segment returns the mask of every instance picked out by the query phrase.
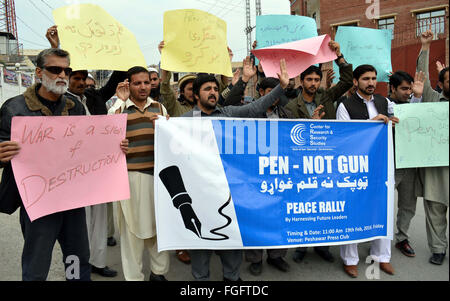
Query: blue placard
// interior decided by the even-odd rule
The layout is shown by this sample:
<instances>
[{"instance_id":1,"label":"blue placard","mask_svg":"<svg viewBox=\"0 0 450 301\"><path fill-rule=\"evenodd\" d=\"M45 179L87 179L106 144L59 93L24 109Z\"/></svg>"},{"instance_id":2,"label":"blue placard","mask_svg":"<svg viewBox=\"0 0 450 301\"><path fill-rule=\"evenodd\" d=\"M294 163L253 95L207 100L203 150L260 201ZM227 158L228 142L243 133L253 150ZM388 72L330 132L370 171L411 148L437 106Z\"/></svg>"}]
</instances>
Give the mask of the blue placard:
<instances>
[{"instance_id":1,"label":"blue placard","mask_svg":"<svg viewBox=\"0 0 450 301\"><path fill-rule=\"evenodd\" d=\"M312 18L303 16L287 15L265 15L256 17L256 33L257 49L268 47L318 36L316 21Z\"/></svg>"},{"instance_id":2,"label":"blue placard","mask_svg":"<svg viewBox=\"0 0 450 301\"><path fill-rule=\"evenodd\" d=\"M352 64L354 69L359 66L365 64L373 65L377 71L377 81L382 82L389 82L389 74L392 70L391 57L391 39L392 31L387 29L376 29L359 27L341 26L338 29L335 40L340 44L342 53L348 63ZM335 62L333 62L333 67L336 74L339 74L339 69ZM334 80L337 82L338 78Z\"/></svg>"}]
</instances>

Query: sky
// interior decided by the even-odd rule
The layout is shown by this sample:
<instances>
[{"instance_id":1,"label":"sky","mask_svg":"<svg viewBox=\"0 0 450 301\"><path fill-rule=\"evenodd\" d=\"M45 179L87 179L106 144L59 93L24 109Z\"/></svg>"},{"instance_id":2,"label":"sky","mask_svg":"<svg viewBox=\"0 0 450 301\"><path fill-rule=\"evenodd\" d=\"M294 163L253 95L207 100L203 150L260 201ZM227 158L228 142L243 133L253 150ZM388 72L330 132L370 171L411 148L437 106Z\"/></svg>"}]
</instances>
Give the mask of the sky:
<instances>
[{"instance_id":1,"label":"sky","mask_svg":"<svg viewBox=\"0 0 450 301\"><path fill-rule=\"evenodd\" d=\"M234 56L233 61L242 61L245 57L247 49L245 29L246 21L245 0L15 0L17 23L19 42L23 44L23 49L42 49L47 48L49 44L45 37L46 30L53 24L52 10L64 6L79 3L90 3L99 5L126 27L134 33L148 64L158 64L160 60L160 55L157 49L159 42L163 40L163 15L165 11L177 9L200 9L223 19L227 24L228 45L233 50ZM290 14L290 7L289 0L261 0L262 14ZM255 0L250 0L252 12L251 16L252 26L255 26ZM253 30L253 41L255 32Z\"/></svg>"}]
</instances>

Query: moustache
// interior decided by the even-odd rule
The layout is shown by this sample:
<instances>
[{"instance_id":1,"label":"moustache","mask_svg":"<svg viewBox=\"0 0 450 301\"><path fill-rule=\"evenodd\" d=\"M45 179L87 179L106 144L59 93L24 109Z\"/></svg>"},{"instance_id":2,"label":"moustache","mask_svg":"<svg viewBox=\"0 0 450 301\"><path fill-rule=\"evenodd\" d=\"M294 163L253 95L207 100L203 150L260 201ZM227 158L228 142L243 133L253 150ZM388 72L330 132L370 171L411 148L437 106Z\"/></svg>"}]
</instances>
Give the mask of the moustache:
<instances>
[{"instance_id":1,"label":"moustache","mask_svg":"<svg viewBox=\"0 0 450 301\"><path fill-rule=\"evenodd\" d=\"M211 100L212 99L216 101L218 99L213 95L212 95L208 97L208 100Z\"/></svg>"}]
</instances>

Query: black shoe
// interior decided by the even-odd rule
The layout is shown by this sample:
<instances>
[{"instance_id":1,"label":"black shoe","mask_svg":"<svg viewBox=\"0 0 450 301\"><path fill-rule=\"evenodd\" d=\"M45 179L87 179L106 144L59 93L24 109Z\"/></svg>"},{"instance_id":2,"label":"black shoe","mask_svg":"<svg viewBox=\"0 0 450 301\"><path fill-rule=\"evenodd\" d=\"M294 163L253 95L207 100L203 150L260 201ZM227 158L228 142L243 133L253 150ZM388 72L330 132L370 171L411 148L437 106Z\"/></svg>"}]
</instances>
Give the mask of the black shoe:
<instances>
[{"instance_id":1,"label":"black shoe","mask_svg":"<svg viewBox=\"0 0 450 301\"><path fill-rule=\"evenodd\" d=\"M433 254L429 261L430 263L438 265L442 265L445 257L447 255L444 253L433 253Z\"/></svg>"},{"instance_id":2,"label":"black shoe","mask_svg":"<svg viewBox=\"0 0 450 301\"><path fill-rule=\"evenodd\" d=\"M149 281L169 281L163 276L165 275L160 275L154 274L152 271L150 275Z\"/></svg>"},{"instance_id":3,"label":"black shoe","mask_svg":"<svg viewBox=\"0 0 450 301\"><path fill-rule=\"evenodd\" d=\"M224 277L223 280L225 282L242 282L243 281L240 277L236 280L232 280Z\"/></svg>"},{"instance_id":4,"label":"black shoe","mask_svg":"<svg viewBox=\"0 0 450 301\"><path fill-rule=\"evenodd\" d=\"M409 240L403 240L403 241L396 243L395 247L401 251L405 256L410 257L414 257L416 256L414 251L412 247L410 245L408 241Z\"/></svg>"},{"instance_id":5,"label":"black shoe","mask_svg":"<svg viewBox=\"0 0 450 301\"><path fill-rule=\"evenodd\" d=\"M314 248L314 250L320 257L329 262L334 262L334 258L332 254L331 254L327 248L326 250L319 248Z\"/></svg>"},{"instance_id":6,"label":"black shoe","mask_svg":"<svg viewBox=\"0 0 450 301\"><path fill-rule=\"evenodd\" d=\"M107 245L110 246L116 246L117 244L117 243L114 237L108 237L107 241Z\"/></svg>"},{"instance_id":7,"label":"black shoe","mask_svg":"<svg viewBox=\"0 0 450 301\"><path fill-rule=\"evenodd\" d=\"M305 251L301 251L297 250L294 252L293 259L296 263L301 263L303 260L306 254L306 249Z\"/></svg>"},{"instance_id":8,"label":"black shoe","mask_svg":"<svg viewBox=\"0 0 450 301\"><path fill-rule=\"evenodd\" d=\"M92 265L91 266L91 273L94 273L104 277L116 277L117 275L117 271L111 269L106 266L107 267L102 268L98 268Z\"/></svg>"},{"instance_id":9,"label":"black shoe","mask_svg":"<svg viewBox=\"0 0 450 301\"><path fill-rule=\"evenodd\" d=\"M261 274L262 272L262 260L261 262L253 263L250 264L249 269L250 273L255 276L257 276Z\"/></svg>"},{"instance_id":10,"label":"black shoe","mask_svg":"<svg viewBox=\"0 0 450 301\"><path fill-rule=\"evenodd\" d=\"M268 257L267 260L267 262L268 264L273 266L279 270L283 272L285 272L289 271L290 267L289 264L280 257L276 258L272 258Z\"/></svg>"}]
</instances>

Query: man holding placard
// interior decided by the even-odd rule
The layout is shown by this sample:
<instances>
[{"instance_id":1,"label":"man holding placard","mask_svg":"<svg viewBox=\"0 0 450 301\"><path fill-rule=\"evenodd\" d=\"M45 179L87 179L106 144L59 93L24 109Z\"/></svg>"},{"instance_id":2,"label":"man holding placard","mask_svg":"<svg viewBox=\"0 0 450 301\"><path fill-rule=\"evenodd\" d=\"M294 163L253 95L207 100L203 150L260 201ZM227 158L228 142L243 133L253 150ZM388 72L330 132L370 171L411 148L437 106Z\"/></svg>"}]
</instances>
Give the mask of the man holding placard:
<instances>
[{"instance_id":1,"label":"man holding placard","mask_svg":"<svg viewBox=\"0 0 450 301\"><path fill-rule=\"evenodd\" d=\"M15 183L10 161L21 151L18 142L10 141L12 116L46 116L85 115L85 109L81 103L71 100L64 95L68 87L68 79L71 72L69 53L60 49L48 49L41 52L37 58L36 76L41 80L42 84L36 84L29 88L24 94L6 101L1 110L0 117L0 159L5 168L0 186L1 202L12 200L17 201L16 208L20 206L20 222L24 239L24 244L22 256L22 280L27 281L42 281L46 280L50 267L53 248L56 240L60 243L66 268L69 268L70 257L75 256L79 263L79 272L77 277L70 279L66 273L67 280L80 280L89 281L91 271L89 261L89 245L87 231L85 209L81 208L57 213L43 217L32 223L23 205Z\"/></svg>"},{"instance_id":2,"label":"man holding placard","mask_svg":"<svg viewBox=\"0 0 450 301\"><path fill-rule=\"evenodd\" d=\"M66 96L75 101L82 103L86 111L87 115L107 115L106 103L115 93L117 85L126 78L126 72L115 71L105 86L100 89L91 88L87 88L87 80L89 74L87 70L75 70L69 77L69 87ZM107 204L100 204L86 207L87 221L91 255L90 260L92 267L92 272L100 275L104 277L116 277L117 271L109 268L106 264L106 255L108 236L107 222L108 214ZM59 36L57 27L56 25L49 28L46 36L52 47L57 49L60 44Z\"/></svg>"},{"instance_id":3,"label":"man holding placard","mask_svg":"<svg viewBox=\"0 0 450 301\"><path fill-rule=\"evenodd\" d=\"M440 265L443 263L448 246L448 242L446 233L448 226L447 215L449 200L449 166L443 166L441 167L434 167L420 168L419 175L423 189L418 196L423 196L426 219L426 226L428 243L432 256L429 263ZM441 93L433 90L430 83L428 74L429 66L429 58L430 46L433 39L433 34L431 29L421 34L421 39L422 47L418 59L417 66L417 70L423 72L427 75L424 87L423 98L423 102L448 102L450 94L449 89L449 68L444 68L439 75L439 85L442 89Z\"/></svg>"},{"instance_id":4,"label":"man holding placard","mask_svg":"<svg viewBox=\"0 0 450 301\"><path fill-rule=\"evenodd\" d=\"M417 177L417 168L397 168L395 174L395 185L398 192L397 231L396 236L397 242L395 246L406 256L411 257L415 257L414 249L410 245L408 232L410 223L416 212L416 208L417 198L415 194L415 185ZM415 78L403 71L397 71L390 76L389 81L390 97L387 98L397 105L406 104L413 102L420 102L422 97L424 74L420 73L416 74ZM410 102L411 95L413 97Z\"/></svg>"},{"instance_id":5,"label":"man holding placard","mask_svg":"<svg viewBox=\"0 0 450 301\"><path fill-rule=\"evenodd\" d=\"M374 94L377 82L377 71L372 65L361 65L356 68L353 73L353 77L354 85L358 87L355 95L343 101L339 106L337 112L337 120L381 120L388 124L391 121L398 124L398 118L394 117L389 117L389 104L386 98L378 94ZM380 269L390 275L394 275L394 269L390 263L391 255L391 241L388 239L377 239L371 242L371 253L372 259L380 263ZM358 270L357 265L359 261L358 248L358 244L354 244L344 245L339 248L344 265L344 270L350 277L354 278L358 277Z\"/></svg>"}]
</instances>

